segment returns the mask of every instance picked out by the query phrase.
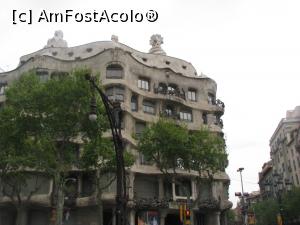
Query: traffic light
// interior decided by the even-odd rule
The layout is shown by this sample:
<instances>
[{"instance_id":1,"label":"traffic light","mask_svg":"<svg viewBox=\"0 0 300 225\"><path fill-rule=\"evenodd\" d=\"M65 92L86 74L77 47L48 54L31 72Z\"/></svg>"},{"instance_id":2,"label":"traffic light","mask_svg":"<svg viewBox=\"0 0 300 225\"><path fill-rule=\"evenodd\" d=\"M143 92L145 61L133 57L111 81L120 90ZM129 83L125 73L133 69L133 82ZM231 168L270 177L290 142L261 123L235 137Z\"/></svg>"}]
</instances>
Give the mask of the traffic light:
<instances>
[{"instance_id":1,"label":"traffic light","mask_svg":"<svg viewBox=\"0 0 300 225\"><path fill-rule=\"evenodd\" d=\"M54 207L51 211L50 225L51 224L55 224L55 223L57 216L56 210Z\"/></svg>"},{"instance_id":2,"label":"traffic light","mask_svg":"<svg viewBox=\"0 0 300 225\"><path fill-rule=\"evenodd\" d=\"M184 209L184 205L182 204L181 204L180 203L179 208L180 221L183 225L184 218L183 214L185 213L183 213Z\"/></svg>"},{"instance_id":3,"label":"traffic light","mask_svg":"<svg viewBox=\"0 0 300 225\"><path fill-rule=\"evenodd\" d=\"M187 208L185 211L185 225L187 225L191 224L190 217L191 217L191 213L190 209Z\"/></svg>"},{"instance_id":4,"label":"traffic light","mask_svg":"<svg viewBox=\"0 0 300 225\"><path fill-rule=\"evenodd\" d=\"M251 225L252 225L256 223L255 218L255 216L253 212L248 212L248 217L247 215L248 220L248 224Z\"/></svg>"},{"instance_id":5,"label":"traffic light","mask_svg":"<svg viewBox=\"0 0 300 225\"><path fill-rule=\"evenodd\" d=\"M191 211L188 207L186 203L183 203L179 205L179 214L180 220L183 225L190 225L191 223Z\"/></svg>"}]
</instances>

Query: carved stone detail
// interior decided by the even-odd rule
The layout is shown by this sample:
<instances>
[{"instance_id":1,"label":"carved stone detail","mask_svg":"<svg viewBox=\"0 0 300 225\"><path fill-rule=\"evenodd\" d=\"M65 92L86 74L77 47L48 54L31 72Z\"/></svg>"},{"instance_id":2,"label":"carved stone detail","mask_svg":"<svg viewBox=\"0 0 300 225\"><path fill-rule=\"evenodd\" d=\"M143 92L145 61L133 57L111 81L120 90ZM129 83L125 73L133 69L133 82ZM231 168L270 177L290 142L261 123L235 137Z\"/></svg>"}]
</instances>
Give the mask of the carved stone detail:
<instances>
[{"instance_id":1,"label":"carved stone detail","mask_svg":"<svg viewBox=\"0 0 300 225\"><path fill-rule=\"evenodd\" d=\"M159 34L155 34L151 36L150 40L150 44L152 47L149 51L149 53L156 54L166 55L166 53L161 47L161 46L163 43L163 37Z\"/></svg>"},{"instance_id":2,"label":"carved stone detail","mask_svg":"<svg viewBox=\"0 0 300 225\"><path fill-rule=\"evenodd\" d=\"M111 37L111 41L118 43L119 41L118 36L116 35L112 35Z\"/></svg>"},{"instance_id":3,"label":"carved stone detail","mask_svg":"<svg viewBox=\"0 0 300 225\"><path fill-rule=\"evenodd\" d=\"M142 209L155 208L168 208L169 206L169 201L166 199L160 199L162 200L155 198L138 198L133 200L134 206L134 208Z\"/></svg>"},{"instance_id":4,"label":"carved stone detail","mask_svg":"<svg viewBox=\"0 0 300 225\"><path fill-rule=\"evenodd\" d=\"M54 37L49 39L48 38L47 45L46 44L45 48L54 47L68 47L67 44L68 43L64 40L63 39L63 32L61 30L57 30L56 32L55 30Z\"/></svg>"},{"instance_id":5,"label":"carved stone detail","mask_svg":"<svg viewBox=\"0 0 300 225\"><path fill-rule=\"evenodd\" d=\"M221 210L225 210L230 209L233 205L233 203L228 200L226 200L222 203L224 204L221 204Z\"/></svg>"},{"instance_id":6,"label":"carved stone detail","mask_svg":"<svg viewBox=\"0 0 300 225\"><path fill-rule=\"evenodd\" d=\"M208 199L204 199L199 201L198 205L199 209L203 209L214 210L220 209L220 203L217 199L209 198Z\"/></svg>"}]
</instances>

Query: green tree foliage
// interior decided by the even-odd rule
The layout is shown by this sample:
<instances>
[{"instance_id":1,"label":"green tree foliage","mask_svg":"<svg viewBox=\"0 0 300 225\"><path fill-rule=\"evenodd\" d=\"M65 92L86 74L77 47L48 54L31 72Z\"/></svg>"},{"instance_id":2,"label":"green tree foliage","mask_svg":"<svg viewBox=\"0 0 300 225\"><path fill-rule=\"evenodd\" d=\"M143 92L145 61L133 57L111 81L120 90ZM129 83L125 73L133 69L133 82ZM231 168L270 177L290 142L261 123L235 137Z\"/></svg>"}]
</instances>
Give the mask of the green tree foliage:
<instances>
[{"instance_id":1,"label":"green tree foliage","mask_svg":"<svg viewBox=\"0 0 300 225\"><path fill-rule=\"evenodd\" d=\"M285 194L283 198L283 206L285 213L286 220L300 219L300 188L298 187L294 187L291 191Z\"/></svg>"},{"instance_id":2,"label":"green tree foliage","mask_svg":"<svg viewBox=\"0 0 300 225\"><path fill-rule=\"evenodd\" d=\"M190 168L201 173L205 171L211 177L215 172L220 171L224 171L227 166L228 161L227 160L227 155L226 150L225 152L226 147L224 139L217 135L218 134L213 133L206 129L202 129L194 132L189 136L188 154L190 154L192 160L190 161L191 165Z\"/></svg>"},{"instance_id":3,"label":"green tree foliage","mask_svg":"<svg viewBox=\"0 0 300 225\"><path fill-rule=\"evenodd\" d=\"M158 165L159 169L166 173L170 169L174 170L179 167L189 167L189 163L190 157L186 152L189 139L188 130L182 126L179 126L171 121L162 119L156 123L146 128L143 132L140 138L138 143L138 147L139 151L143 154L148 161L154 161Z\"/></svg>"},{"instance_id":4,"label":"green tree foliage","mask_svg":"<svg viewBox=\"0 0 300 225\"><path fill-rule=\"evenodd\" d=\"M270 199L268 199L261 202L255 203L252 207L255 213L257 224L260 225L276 224L276 218L279 212L279 203L278 199L274 198ZM286 222L291 221L295 219L299 219L300 205L299 206L300 198L300 188L298 187L294 187L291 191L283 194L282 197L282 206L284 215L284 219Z\"/></svg>"},{"instance_id":5,"label":"green tree foliage","mask_svg":"<svg viewBox=\"0 0 300 225\"><path fill-rule=\"evenodd\" d=\"M268 225L277 224L277 215L279 211L279 209L277 201L273 199L269 199L262 202L256 203L253 207L253 211L254 211L257 223L257 225Z\"/></svg>"},{"instance_id":6,"label":"green tree foliage","mask_svg":"<svg viewBox=\"0 0 300 225\"><path fill-rule=\"evenodd\" d=\"M96 163L101 157L101 162L107 165L114 160L114 151L111 144L106 140L102 138L102 132L107 130L108 125L103 106L99 97L97 99L97 112L98 116L96 122L89 122L88 117L90 106L90 99L92 95L89 84L84 78L84 74L90 71L85 70L78 70L71 74L57 77L46 82L41 82L36 74L32 73L23 75L9 87L6 93L7 100L6 105L0 112L0 166L2 178L10 177L21 177L17 180L22 182L21 175L24 170L28 168L45 172L54 178L56 196L57 219L56 224L60 225L62 222L62 213L64 202L64 194L63 192L68 172L74 165L79 165L78 148L78 144L80 143L86 155L93 156L82 158L90 161L92 157L95 162L89 161L85 163ZM20 176L14 176L17 172Z\"/></svg>"},{"instance_id":7,"label":"green tree foliage","mask_svg":"<svg viewBox=\"0 0 300 225\"><path fill-rule=\"evenodd\" d=\"M234 210L230 209L227 211L226 210L226 215L228 223L228 225L234 225L235 223L235 214Z\"/></svg>"},{"instance_id":8,"label":"green tree foliage","mask_svg":"<svg viewBox=\"0 0 300 225\"><path fill-rule=\"evenodd\" d=\"M191 132L183 125L178 125L174 120L160 119L157 123L153 124L145 129L140 138L138 144L139 151L144 155L147 160L151 160L156 163L163 173L167 173L171 168L174 172L179 168L189 170L194 170L200 173L206 172L213 173L219 170L224 170L227 165L227 154L225 150L225 142L221 137L205 129Z\"/></svg>"}]
</instances>

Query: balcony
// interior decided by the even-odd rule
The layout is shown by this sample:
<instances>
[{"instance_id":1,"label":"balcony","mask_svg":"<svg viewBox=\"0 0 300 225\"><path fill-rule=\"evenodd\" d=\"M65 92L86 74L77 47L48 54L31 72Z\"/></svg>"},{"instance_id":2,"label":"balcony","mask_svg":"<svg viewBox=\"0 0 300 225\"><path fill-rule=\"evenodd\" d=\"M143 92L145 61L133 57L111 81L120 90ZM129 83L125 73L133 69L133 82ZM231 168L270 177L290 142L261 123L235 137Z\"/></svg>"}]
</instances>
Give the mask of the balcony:
<instances>
[{"instance_id":1,"label":"balcony","mask_svg":"<svg viewBox=\"0 0 300 225\"><path fill-rule=\"evenodd\" d=\"M169 204L169 199L165 198L164 199L150 198L135 198L133 199L134 207L138 209L142 209L157 208L155 209L162 208L168 208Z\"/></svg>"},{"instance_id":2,"label":"balcony","mask_svg":"<svg viewBox=\"0 0 300 225\"><path fill-rule=\"evenodd\" d=\"M220 127L222 130L224 125L223 124L223 120L219 118L216 118L216 122L214 123L215 125Z\"/></svg>"},{"instance_id":3,"label":"balcony","mask_svg":"<svg viewBox=\"0 0 300 225\"><path fill-rule=\"evenodd\" d=\"M160 87L154 87L154 93L157 94L161 94L167 96L172 96L180 98L184 100L186 100L185 93L182 89L182 91L179 90L179 88L173 89L164 88L159 86Z\"/></svg>"},{"instance_id":4,"label":"balcony","mask_svg":"<svg viewBox=\"0 0 300 225\"><path fill-rule=\"evenodd\" d=\"M211 104L215 106L215 109L220 116L224 114L225 109L225 105L221 100L217 99L218 100L213 101Z\"/></svg>"}]
</instances>

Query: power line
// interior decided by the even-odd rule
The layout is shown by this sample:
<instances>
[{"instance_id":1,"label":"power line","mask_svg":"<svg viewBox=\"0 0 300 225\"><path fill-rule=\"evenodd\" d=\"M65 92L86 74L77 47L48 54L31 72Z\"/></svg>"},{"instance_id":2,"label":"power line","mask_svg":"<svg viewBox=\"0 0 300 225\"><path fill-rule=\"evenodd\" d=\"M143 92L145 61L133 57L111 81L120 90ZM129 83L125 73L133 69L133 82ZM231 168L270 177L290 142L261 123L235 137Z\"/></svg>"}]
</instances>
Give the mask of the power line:
<instances>
[{"instance_id":1,"label":"power line","mask_svg":"<svg viewBox=\"0 0 300 225\"><path fill-rule=\"evenodd\" d=\"M258 185L258 183L256 182L251 181L243 180L244 183L254 184ZM241 181L238 179L231 179L233 178L229 179L232 181L239 182Z\"/></svg>"}]
</instances>

